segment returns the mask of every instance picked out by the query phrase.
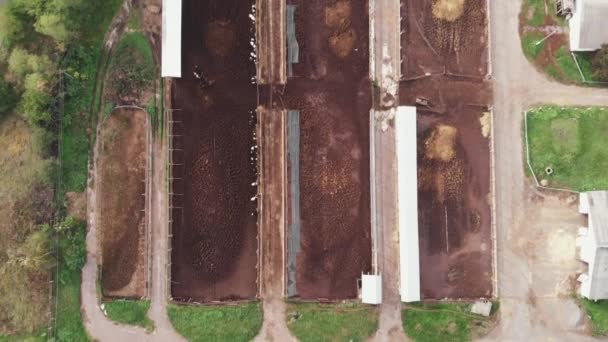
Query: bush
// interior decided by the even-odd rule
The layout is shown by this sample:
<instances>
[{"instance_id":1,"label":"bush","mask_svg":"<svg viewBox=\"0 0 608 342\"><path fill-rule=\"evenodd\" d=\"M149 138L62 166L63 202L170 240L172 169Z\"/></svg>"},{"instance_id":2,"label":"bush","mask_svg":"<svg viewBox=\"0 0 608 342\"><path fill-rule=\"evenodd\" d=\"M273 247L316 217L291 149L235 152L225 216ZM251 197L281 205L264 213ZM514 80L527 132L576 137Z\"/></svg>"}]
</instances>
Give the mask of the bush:
<instances>
[{"instance_id":1,"label":"bush","mask_svg":"<svg viewBox=\"0 0 608 342\"><path fill-rule=\"evenodd\" d=\"M54 228L59 236L59 253L60 260L67 270L71 272L79 271L84 265L86 261L86 224L72 217L68 217Z\"/></svg>"},{"instance_id":2,"label":"bush","mask_svg":"<svg viewBox=\"0 0 608 342\"><path fill-rule=\"evenodd\" d=\"M598 51L593 59L592 64L594 71L594 77L599 81L608 82L608 44L603 44L600 50Z\"/></svg>"},{"instance_id":3,"label":"bush","mask_svg":"<svg viewBox=\"0 0 608 342\"><path fill-rule=\"evenodd\" d=\"M0 119L13 111L18 100L18 97L12 86L11 86L0 77Z\"/></svg>"}]
</instances>

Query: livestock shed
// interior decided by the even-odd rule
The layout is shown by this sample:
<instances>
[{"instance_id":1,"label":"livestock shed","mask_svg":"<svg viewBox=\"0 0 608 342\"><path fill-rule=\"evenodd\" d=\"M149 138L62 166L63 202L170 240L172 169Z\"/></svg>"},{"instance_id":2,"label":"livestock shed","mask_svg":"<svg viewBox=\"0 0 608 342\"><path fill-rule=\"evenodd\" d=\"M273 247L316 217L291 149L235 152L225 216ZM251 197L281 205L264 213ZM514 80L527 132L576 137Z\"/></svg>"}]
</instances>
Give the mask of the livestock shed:
<instances>
[{"instance_id":1,"label":"livestock shed","mask_svg":"<svg viewBox=\"0 0 608 342\"><path fill-rule=\"evenodd\" d=\"M571 17L569 21L570 41L570 51L594 51L600 49L602 44L608 43L608 0L574 0L574 7L571 11Z\"/></svg>"},{"instance_id":2,"label":"livestock shed","mask_svg":"<svg viewBox=\"0 0 608 342\"><path fill-rule=\"evenodd\" d=\"M182 72L181 54L182 48L182 0L163 0L162 5L162 48L161 77L181 78Z\"/></svg>"},{"instance_id":3,"label":"livestock shed","mask_svg":"<svg viewBox=\"0 0 608 342\"><path fill-rule=\"evenodd\" d=\"M414 302L420 300L420 271L419 248L418 215L417 154L417 132L416 128L417 118L417 112L416 107L399 107L395 119L396 152L397 156L397 199L400 263L400 294L403 302Z\"/></svg>"},{"instance_id":4,"label":"livestock shed","mask_svg":"<svg viewBox=\"0 0 608 342\"><path fill-rule=\"evenodd\" d=\"M580 194L579 213L588 215L588 227L583 227L579 229L579 236L577 240L577 245L580 246L580 259L589 265L587 273L581 274L578 279L580 283L580 292L581 296L593 300L608 299L608 191L594 191Z\"/></svg>"}]
</instances>

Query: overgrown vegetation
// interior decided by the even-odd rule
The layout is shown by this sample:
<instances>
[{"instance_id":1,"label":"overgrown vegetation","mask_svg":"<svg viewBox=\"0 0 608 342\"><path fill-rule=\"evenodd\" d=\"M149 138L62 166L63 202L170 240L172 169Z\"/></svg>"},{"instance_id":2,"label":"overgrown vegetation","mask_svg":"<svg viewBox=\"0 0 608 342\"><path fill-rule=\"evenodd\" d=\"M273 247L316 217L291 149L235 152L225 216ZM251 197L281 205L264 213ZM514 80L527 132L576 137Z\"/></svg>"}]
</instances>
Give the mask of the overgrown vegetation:
<instances>
[{"instance_id":1,"label":"overgrown vegetation","mask_svg":"<svg viewBox=\"0 0 608 342\"><path fill-rule=\"evenodd\" d=\"M594 71L593 76L598 80L604 82L608 82L608 44L603 44L600 50L594 55L592 62L592 67Z\"/></svg>"},{"instance_id":2,"label":"overgrown vegetation","mask_svg":"<svg viewBox=\"0 0 608 342\"><path fill-rule=\"evenodd\" d=\"M56 325L53 330L55 341L87 341L80 315L80 269L84 261L84 224L62 219L64 191L82 191L86 183L86 167L89 141L87 133L102 37L121 0L97 1L75 0L9 0L0 7L0 119L3 125L14 125L0 141L0 196L0 335L14 334L4 339L35 340L43 335L52 310L49 301L51 275L58 271L55 281L59 305L56 309ZM23 120L11 115L17 113Z\"/></svg>"},{"instance_id":3,"label":"overgrown vegetation","mask_svg":"<svg viewBox=\"0 0 608 342\"><path fill-rule=\"evenodd\" d=\"M592 334L597 337L608 336L608 300L592 301L581 297L580 302L586 313L589 317L591 321Z\"/></svg>"},{"instance_id":4,"label":"overgrown vegetation","mask_svg":"<svg viewBox=\"0 0 608 342\"><path fill-rule=\"evenodd\" d=\"M531 165L539 181L549 186L554 187L566 188L578 191L601 190L608 189L608 175L606 171L608 167L608 109L599 107L568 107L546 106L537 108L529 112L527 122ZM551 168L551 175L546 172L547 167Z\"/></svg>"},{"instance_id":5,"label":"overgrown vegetation","mask_svg":"<svg viewBox=\"0 0 608 342\"><path fill-rule=\"evenodd\" d=\"M438 303L436 304L410 304L404 307L402 314L403 325L405 333L415 342L441 342L445 341L458 342L470 341L474 337L479 337L484 335L494 324L494 315L498 308L498 304L493 305L491 318L487 318L482 316L470 313L471 308L471 304L461 303Z\"/></svg>"},{"instance_id":6,"label":"overgrown vegetation","mask_svg":"<svg viewBox=\"0 0 608 342\"><path fill-rule=\"evenodd\" d=\"M117 101L126 104L136 104L143 105L141 102L143 93L151 86L154 79L154 63L151 48L145 36L139 32L132 32L124 35L119 42L115 52L111 58L108 77L110 83L108 90L112 91Z\"/></svg>"},{"instance_id":7,"label":"overgrown vegetation","mask_svg":"<svg viewBox=\"0 0 608 342\"><path fill-rule=\"evenodd\" d=\"M148 318L147 314L150 307L150 300L120 300L114 300L103 303L108 318L112 320L120 323L138 326L145 328L147 331L151 331L155 328L153 322Z\"/></svg>"},{"instance_id":8,"label":"overgrown vegetation","mask_svg":"<svg viewBox=\"0 0 608 342\"><path fill-rule=\"evenodd\" d=\"M377 312L374 307L355 303L348 303L332 305L324 304L303 303L301 304L289 304L287 316L288 318L288 327L292 334L302 342L317 341L364 341L376 331L378 326L378 321Z\"/></svg>"},{"instance_id":9,"label":"overgrown vegetation","mask_svg":"<svg viewBox=\"0 0 608 342\"><path fill-rule=\"evenodd\" d=\"M51 230L46 223L50 222L53 215L50 173L52 169L52 161L43 158L40 144L36 143L37 130L28 127L27 123L16 117L8 117L0 122L0 335L22 332L32 332L39 329L48 322L50 310L49 295L49 285L51 280L49 272L54 263L50 247L50 238Z\"/></svg>"},{"instance_id":10,"label":"overgrown vegetation","mask_svg":"<svg viewBox=\"0 0 608 342\"><path fill-rule=\"evenodd\" d=\"M190 342L204 341L229 342L250 341L256 336L262 324L262 312L260 303L248 303L244 304L227 306L192 306L171 304L168 308L168 316L175 329Z\"/></svg>"}]
</instances>

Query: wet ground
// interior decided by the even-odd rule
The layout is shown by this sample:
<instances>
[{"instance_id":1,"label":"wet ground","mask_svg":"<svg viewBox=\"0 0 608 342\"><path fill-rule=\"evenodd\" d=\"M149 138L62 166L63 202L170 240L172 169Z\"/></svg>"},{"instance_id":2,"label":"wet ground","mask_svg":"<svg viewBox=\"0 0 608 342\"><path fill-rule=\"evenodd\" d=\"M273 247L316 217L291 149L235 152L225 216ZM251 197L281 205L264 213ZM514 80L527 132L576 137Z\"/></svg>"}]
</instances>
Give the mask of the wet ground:
<instances>
[{"instance_id":1,"label":"wet ground","mask_svg":"<svg viewBox=\"0 0 608 342\"><path fill-rule=\"evenodd\" d=\"M361 278L361 273L371 271L370 208L369 179L369 111L371 107L371 85L369 79L368 43L369 37L367 1L304 0L287 2L296 5L296 34L300 50L300 63L294 65L294 77L288 79L287 86L281 100L286 108L300 111L300 171L301 249L297 256L296 283L298 297L305 299L332 299L355 298L357 294L357 280Z\"/></svg>"},{"instance_id":2,"label":"wet ground","mask_svg":"<svg viewBox=\"0 0 608 342\"><path fill-rule=\"evenodd\" d=\"M256 195L256 188L251 185L256 179L255 162L251 160L251 148L254 144L253 135L255 128L256 87L251 80L257 71L250 57L252 50L250 41L254 35L253 22L248 18L253 1L185 0L183 4L183 78L176 80L173 91L173 157L172 204L173 210L172 237L172 298L202 302L253 298L257 293L257 229L256 202L250 199ZM193 74L197 67L214 85L203 89Z\"/></svg>"},{"instance_id":3,"label":"wet ground","mask_svg":"<svg viewBox=\"0 0 608 342\"><path fill-rule=\"evenodd\" d=\"M490 117L488 111L491 101L491 86L484 78L488 70L487 60L488 46L485 0L464 0L462 8L436 7L438 2L415 0L402 0L402 81L400 85L400 105L415 105L418 99L418 155L420 262L421 270L421 289L423 298L469 298L490 297L492 293L492 256L490 194Z\"/></svg>"}]
</instances>

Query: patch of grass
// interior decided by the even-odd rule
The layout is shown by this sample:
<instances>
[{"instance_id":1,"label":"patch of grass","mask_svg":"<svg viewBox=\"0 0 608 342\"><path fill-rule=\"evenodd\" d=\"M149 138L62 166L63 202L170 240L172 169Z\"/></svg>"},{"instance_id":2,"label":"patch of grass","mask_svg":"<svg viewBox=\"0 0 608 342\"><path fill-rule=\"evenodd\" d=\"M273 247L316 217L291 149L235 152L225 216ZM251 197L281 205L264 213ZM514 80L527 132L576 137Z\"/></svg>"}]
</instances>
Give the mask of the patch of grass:
<instances>
[{"instance_id":1,"label":"patch of grass","mask_svg":"<svg viewBox=\"0 0 608 342\"><path fill-rule=\"evenodd\" d=\"M524 2L524 6L525 11L523 12L527 17L527 25L536 27L544 25L546 15L545 8L545 4L544 0L528 0Z\"/></svg>"},{"instance_id":2,"label":"patch of grass","mask_svg":"<svg viewBox=\"0 0 608 342\"><path fill-rule=\"evenodd\" d=\"M30 334L23 334L7 336L0 336L0 342L47 342L47 336L46 329Z\"/></svg>"},{"instance_id":3,"label":"patch of grass","mask_svg":"<svg viewBox=\"0 0 608 342\"><path fill-rule=\"evenodd\" d=\"M68 342L73 341L90 341L82 323L82 317L80 309L80 290L81 278L80 271L71 271L62 267L60 270L60 277L62 281L59 287L58 295L57 322L56 340Z\"/></svg>"},{"instance_id":4,"label":"patch of grass","mask_svg":"<svg viewBox=\"0 0 608 342\"><path fill-rule=\"evenodd\" d=\"M140 29L141 21L141 12L135 9L132 11L128 21L128 29L133 31L138 30Z\"/></svg>"},{"instance_id":5,"label":"patch of grass","mask_svg":"<svg viewBox=\"0 0 608 342\"><path fill-rule=\"evenodd\" d=\"M125 324L139 326L144 328L148 331L154 330L154 323L148 318L147 313L150 307L150 300L112 300L114 301L105 302L104 305L108 318L114 321Z\"/></svg>"},{"instance_id":6,"label":"patch of grass","mask_svg":"<svg viewBox=\"0 0 608 342\"><path fill-rule=\"evenodd\" d=\"M310 303L303 303L297 304L293 303L288 305L288 327L292 334L302 342L323 341L362 341L368 338L377 330L378 324L378 316L377 311L374 307L365 305L351 303L334 305Z\"/></svg>"},{"instance_id":7,"label":"patch of grass","mask_svg":"<svg viewBox=\"0 0 608 342\"><path fill-rule=\"evenodd\" d=\"M55 341L70 342L74 341L83 342L89 341L89 338L85 330L82 319L81 310L81 270L85 262L86 256L85 238L86 234L86 226L84 222L79 223L68 218L61 225L65 227L58 229L63 231L59 238L59 252L60 256L57 283L57 301L58 305L56 309L56 332Z\"/></svg>"},{"instance_id":8,"label":"patch of grass","mask_svg":"<svg viewBox=\"0 0 608 342\"><path fill-rule=\"evenodd\" d=\"M132 103L134 102L141 106L146 106L142 101L142 97L148 89L152 87L155 79L154 72L154 62L152 50L145 36L139 32L133 32L123 35L117 46L116 51L110 58L107 82L106 86L108 90L109 96L113 96L119 104L121 100L126 99Z\"/></svg>"},{"instance_id":9,"label":"patch of grass","mask_svg":"<svg viewBox=\"0 0 608 342\"><path fill-rule=\"evenodd\" d=\"M546 106L537 108L528 113L528 131L531 165L539 180L544 179L548 180L551 187L563 187L577 191L583 191L608 189L608 175L606 171L608 167L608 109L599 107L588 107L590 108ZM553 168L553 175L546 175L544 170L549 166Z\"/></svg>"},{"instance_id":10,"label":"patch of grass","mask_svg":"<svg viewBox=\"0 0 608 342\"><path fill-rule=\"evenodd\" d=\"M538 32L527 32L522 35L521 38L522 47L524 54L529 60L534 61L542 49L545 43L536 44L544 37L542 33Z\"/></svg>"},{"instance_id":11,"label":"patch of grass","mask_svg":"<svg viewBox=\"0 0 608 342\"><path fill-rule=\"evenodd\" d=\"M454 342L469 341L474 337L482 335L492 327L494 320L493 316L488 318L478 315L470 313L471 304L463 303L439 303L437 304L410 304L404 307L402 314L403 325L405 333L415 342L439 342L450 341ZM494 303L491 312L492 316L498 309L498 303Z\"/></svg>"},{"instance_id":12,"label":"patch of grass","mask_svg":"<svg viewBox=\"0 0 608 342\"><path fill-rule=\"evenodd\" d=\"M586 81L597 81L594 76L594 72L592 62L595 52L576 52L575 54L580 67Z\"/></svg>"},{"instance_id":13,"label":"patch of grass","mask_svg":"<svg viewBox=\"0 0 608 342\"><path fill-rule=\"evenodd\" d=\"M556 63L566 79L567 80L575 82L582 82L578 69L573 58L569 52L567 46L563 46L555 53L555 59Z\"/></svg>"},{"instance_id":14,"label":"patch of grass","mask_svg":"<svg viewBox=\"0 0 608 342\"><path fill-rule=\"evenodd\" d=\"M239 305L209 306L194 306L170 304L168 307L168 315L171 322L177 331L183 336L191 342L204 341L228 342L249 341L256 336L262 324L262 312L260 303L255 302Z\"/></svg>"},{"instance_id":15,"label":"patch of grass","mask_svg":"<svg viewBox=\"0 0 608 342\"><path fill-rule=\"evenodd\" d=\"M608 336L608 300L602 300L594 302L584 298L580 298L580 303L589 317L590 317L592 329L592 334L597 337L604 336Z\"/></svg>"}]
</instances>

